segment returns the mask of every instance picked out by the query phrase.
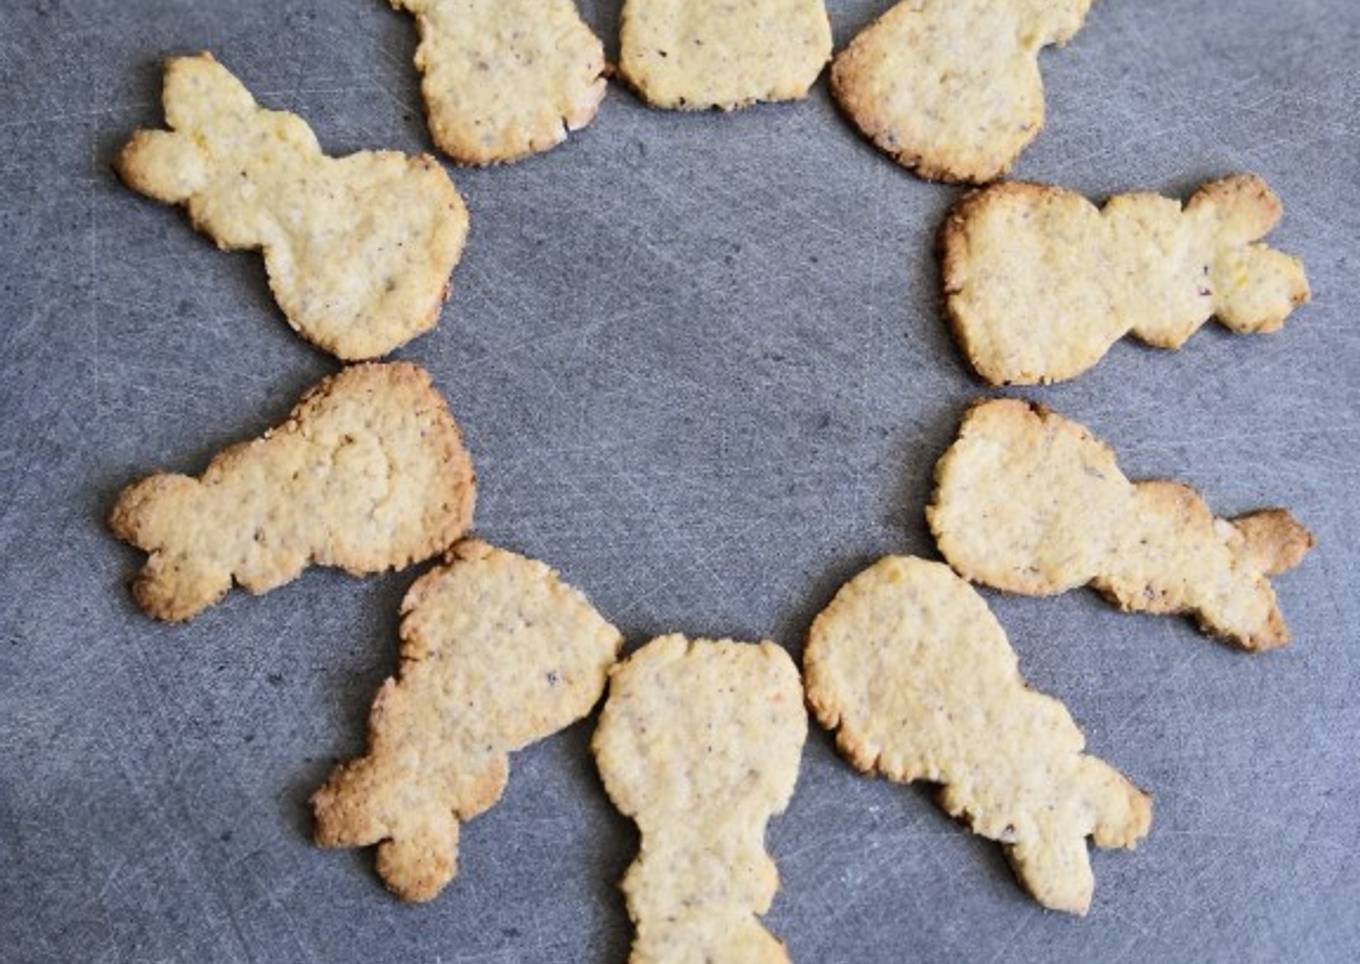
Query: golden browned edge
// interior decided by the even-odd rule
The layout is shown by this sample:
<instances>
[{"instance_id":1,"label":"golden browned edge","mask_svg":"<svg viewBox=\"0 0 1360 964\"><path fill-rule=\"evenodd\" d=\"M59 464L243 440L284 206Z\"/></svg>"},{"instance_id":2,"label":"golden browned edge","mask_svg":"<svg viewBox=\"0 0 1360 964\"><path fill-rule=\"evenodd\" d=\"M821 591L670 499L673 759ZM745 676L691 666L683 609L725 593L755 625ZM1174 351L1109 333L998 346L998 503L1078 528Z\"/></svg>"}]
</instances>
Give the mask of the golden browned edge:
<instances>
[{"instance_id":1,"label":"golden browned edge","mask_svg":"<svg viewBox=\"0 0 1360 964\"><path fill-rule=\"evenodd\" d=\"M1272 576L1286 572L1297 566L1317 542L1313 533L1297 521L1288 510L1282 507L1271 507L1253 511L1230 520L1258 551L1269 546L1272 550L1268 560L1263 560L1265 575Z\"/></svg>"},{"instance_id":2,"label":"golden browned edge","mask_svg":"<svg viewBox=\"0 0 1360 964\"><path fill-rule=\"evenodd\" d=\"M714 111L726 114L765 104L794 103L805 100L809 95L812 87L795 97L772 99L752 98L744 101L718 104L692 104L687 101L671 105L657 104L651 100L641 83L636 81L620 66L617 72L617 79L628 89L649 109L660 112L680 112L697 113L705 111Z\"/></svg>"},{"instance_id":3,"label":"golden browned edge","mask_svg":"<svg viewBox=\"0 0 1360 964\"><path fill-rule=\"evenodd\" d=\"M392 376L418 384L425 398L445 414L450 429L447 464L450 501L453 510L445 527L431 534L420 548L408 557L364 560L360 565L337 567L354 576L401 568L429 558L456 541L470 526L475 507L477 475L462 440L461 430L427 371L410 362L372 363L351 366L325 378L304 392L283 422L266 430L257 438L231 443L216 453L202 472L192 478L199 483L210 469L237 461L254 443L278 432L291 431L308 416L311 407L334 388L335 382L348 373L371 368L387 369ZM153 473L122 488L106 521L115 538L143 551L137 541L139 527L132 522L133 507L130 503L144 485L163 477L165 473ZM144 565L133 578L131 591L140 608L151 617L163 622L183 623L220 601L236 584L234 580L213 602L191 615L178 617L152 603L145 594ZM309 558L304 570L314 564Z\"/></svg>"},{"instance_id":4,"label":"golden browned edge","mask_svg":"<svg viewBox=\"0 0 1360 964\"><path fill-rule=\"evenodd\" d=\"M421 320L420 326L405 339L389 348L382 356L342 354L336 347L323 346L328 351L344 362L361 362L385 356L420 336L433 330L437 325L444 306L448 301L453 291L452 274L451 270L443 285L440 296L436 298L429 311ZM426 151L418 155L407 155L408 160L420 164L424 169L434 168L442 175L450 194L463 206L463 230L453 262L455 268L466 252L471 229L470 208L462 194L437 159ZM304 340L311 340L304 335Z\"/></svg>"},{"instance_id":5,"label":"golden browned edge","mask_svg":"<svg viewBox=\"0 0 1360 964\"><path fill-rule=\"evenodd\" d=\"M1259 175L1239 172L1203 182L1182 205L1183 209L1202 201L1227 202L1236 196L1247 196L1256 204L1267 211L1265 233L1269 233L1277 226L1283 215L1283 202Z\"/></svg>"},{"instance_id":6,"label":"golden browned edge","mask_svg":"<svg viewBox=\"0 0 1360 964\"><path fill-rule=\"evenodd\" d=\"M968 404L954 439L937 461L932 472L934 487L924 512L927 526L938 545L940 535L933 524L933 511L940 499L942 474L955 446L962 438L975 409L990 403L1008 406L1013 414L1025 417L1032 415L1046 422L1051 417L1057 418L1087 441L1097 444L1109 452L1118 468L1117 452L1085 426L1060 415L1044 404L1017 398L998 398L978 397ZM1270 525L1273 533L1285 533L1284 537L1274 540L1279 547L1274 565L1264 569L1262 578L1280 574L1296 566L1317 543L1315 535L1283 508L1273 507L1248 512L1227 521L1235 525L1245 520L1253 520L1253 528ZM1202 632L1245 651L1253 652L1281 648L1292 640L1277 606L1271 616L1271 635L1242 639L1213 630L1186 608L1162 611L1162 614L1189 617ZM1173 485L1189 493L1200 502L1211 516L1218 518L1203 495L1192 487L1175 480L1145 479L1131 482L1135 486L1150 483ZM1024 592L989 586L997 591L1011 595L1045 597L1060 594L1057 588L1035 585ZM977 576L950 559L944 559L950 568L971 584L985 584ZM1127 608L1113 595L1097 587L1091 587L1123 612L1141 612Z\"/></svg>"}]
</instances>

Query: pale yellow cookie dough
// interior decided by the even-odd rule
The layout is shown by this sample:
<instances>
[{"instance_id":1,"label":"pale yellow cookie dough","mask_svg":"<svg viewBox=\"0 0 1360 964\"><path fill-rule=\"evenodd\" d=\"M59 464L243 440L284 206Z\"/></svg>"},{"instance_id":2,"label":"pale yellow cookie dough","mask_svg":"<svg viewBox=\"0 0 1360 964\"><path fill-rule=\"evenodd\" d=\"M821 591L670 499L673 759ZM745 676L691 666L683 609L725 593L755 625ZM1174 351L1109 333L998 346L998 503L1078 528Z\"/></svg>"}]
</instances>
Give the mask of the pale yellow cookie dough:
<instances>
[{"instance_id":1,"label":"pale yellow cookie dough","mask_svg":"<svg viewBox=\"0 0 1360 964\"><path fill-rule=\"evenodd\" d=\"M902 0L852 40L834 61L831 74L832 93L848 117L879 148L924 179L982 183L1003 175L1044 124L1044 96L1037 55L1043 46L1066 43L1082 25L1092 0Z\"/></svg>"},{"instance_id":2,"label":"pale yellow cookie dough","mask_svg":"<svg viewBox=\"0 0 1360 964\"><path fill-rule=\"evenodd\" d=\"M1259 177L1242 175L1205 183L1185 205L1154 194L1117 195L1099 209L1077 193L1028 183L1001 183L966 196L953 207L941 231L942 283L954 336L976 371L991 384L1032 384L1073 378L1096 364L1116 340L1128 334L1159 348L1177 349L1212 316L1235 333L1277 331L1293 309L1310 298L1302 263L1257 242L1280 221L1282 204Z\"/></svg>"},{"instance_id":3,"label":"pale yellow cookie dough","mask_svg":"<svg viewBox=\"0 0 1360 964\"><path fill-rule=\"evenodd\" d=\"M222 598L234 581L253 593L263 593L294 580L309 565L338 566L357 576L402 567L436 554L457 540L472 522L475 488L473 469L455 421L425 371L408 363L356 365L320 382L301 399L284 423L255 440L234 445L219 453L199 478L173 474L155 474L123 490L108 520L114 534L151 554L133 585L135 599L148 614L166 621L187 620Z\"/></svg>"},{"instance_id":4,"label":"pale yellow cookie dough","mask_svg":"<svg viewBox=\"0 0 1360 964\"><path fill-rule=\"evenodd\" d=\"M368 151L333 159L324 154L308 125L296 115L260 108L242 84L207 53L166 61L163 100L168 130L138 130L117 157L117 170L127 186L165 203L186 205L194 226L226 249L262 249L271 289L290 325L305 339L343 360L379 358L436 325L453 268L460 258L468 229L467 209L444 170L431 157Z\"/></svg>"},{"instance_id":5,"label":"pale yellow cookie dough","mask_svg":"<svg viewBox=\"0 0 1360 964\"><path fill-rule=\"evenodd\" d=\"M460 164L483 165L513 161L552 148L593 120L606 89L603 45L582 20L573 0L391 0L392 7L415 14L421 40L415 56L431 134L440 149Z\"/></svg>"},{"instance_id":6,"label":"pale yellow cookie dough","mask_svg":"<svg viewBox=\"0 0 1360 964\"><path fill-rule=\"evenodd\" d=\"M1080 915L1087 911L1095 888L1085 838L1102 847L1132 848L1150 830L1152 801L1106 762L1084 753L1084 738L1061 702L1029 689L1019 673L1016 655L982 597L943 564L907 557L885 557L843 586L811 627L804 658L807 698L821 724L837 731L837 745L853 766L904 783L920 780L940 784L939 805L952 816L963 819L975 833L1001 842L1020 882L1043 906Z\"/></svg>"},{"instance_id":7,"label":"pale yellow cookie dough","mask_svg":"<svg viewBox=\"0 0 1360 964\"><path fill-rule=\"evenodd\" d=\"M692 110L714 108L730 110L761 102L796 100L804 97L831 56L832 35L823 0L746 0L737 4L728 0L625 0L620 19L620 76L650 104L659 108Z\"/></svg>"},{"instance_id":8,"label":"pale yellow cookie dough","mask_svg":"<svg viewBox=\"0 0 1360 964\"><path fill-rule=\"evenodd\" d=\"M1123 610L1192 615L1203 630L1253 651L1287 644L1290 638L1268 577L1295 567L1314 543L1311 534L1282 509L1258 511L1230 521L1215 517L1194 490L1170 481L1131 482L1121 473L1112 451L1084 428L1049 411L1014 399L978 403L967 412L956 440L935 467L936 490L925 514L942 554L954 569L969 579L1006 591L1043 596L1090 584Z\"/></svg>"},{"instance_id":9,"label":"pale yellow cookie dough","mask_svg":"<svg viewBox=\"0 0 1360 964\"><path fill-rule=\"evenodd\" d=\"M431 901L456 874L459 824L487 810L499 799L508 778L508 753L555 733L586 715L598 700L622 642L620 633L600 616L581 593L567 585L547 565L470 539L455 546L446 564L433 569L414 584L402 604L400 670L380 688L370 712L368 755L337 767L312 797L317 844L330 847L378 845L377 869L387 886L403 900Z\"/></svg>"},{"instance_id":10,"label":"pale yellow cookie dough","mask_svg":"<svg viewBox=\"0 0 1360 964\"><path fill-rule=\"evenodd\" d=\"M607 792L619 810L636 821L642 835L641 853L621 884L637 931L630 960L634 964L781 964L789 959L781 943L763 928L755 916L767 912L778 887L777 869L763 847L767 818L783 811L793 793L807 726L800 679L791 658L777 645L705 640L672 635L653 640L613 670L608 696L592 746Z\"/></svg>"}]
</instances>

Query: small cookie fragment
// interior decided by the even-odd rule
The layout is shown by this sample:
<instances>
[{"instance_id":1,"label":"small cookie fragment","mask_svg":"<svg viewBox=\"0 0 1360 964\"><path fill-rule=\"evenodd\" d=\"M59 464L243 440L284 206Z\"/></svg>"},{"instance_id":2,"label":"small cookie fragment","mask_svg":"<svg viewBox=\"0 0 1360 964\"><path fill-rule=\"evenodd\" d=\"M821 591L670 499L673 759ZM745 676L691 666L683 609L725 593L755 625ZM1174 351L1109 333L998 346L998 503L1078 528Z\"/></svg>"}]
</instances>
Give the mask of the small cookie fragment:
<instances>
[{"instance_id":1,"label":"small cookie fragment","mask_svg":"<svg viewBox=\"0 0 1360 964\"><path fill-rule=\"evenodd\" d=\"M1024 595L1050 595L1088 584L1125 611L1192 615L1202 630L1253 651L1284 646L1290 638L1268 577L1294 568L1314 544L1313 536L1284 509L1261 510L1230 520L1216 518L1192 488L1170 481L1130 482L1119 469L1113 452L1083 427L1041 407L1006 399L976 403L965 415L956 440L935 466L936 489L925 515L943 556L956 571L972 581Z\"/></svg>"},{"instance_id":2,"label":"small cookie fragment","mask_svg":"<svg viewBox=\"0 0 1360 964\"><path fill-rule=\"evenodd\" d=\"M123 489L108 520L114 535L151 554L131 587L136 601L150 616L167 621L186 621L221 599L235 582L255 595L293 581L310 565L337 566L356 576L402 567L433 556L457 540L472 522L476 479L457 426L426 371L413 364L397 363L355 365L321 381L302 397L284 423L254 440L223 449L199 478L158 473Z\"/></svg>"},{"instance_id":3,"label":"small cookie fragment","mask_svg":"<svg viewBox=\"0 0 1360 964\"><path fill-rule=\"evenodd\" d=\"M612 670L609 694L591 745L606 789L617 808L636 822L642 834L641 854L621 883L636 931L631 964L707 961L716 964L780 964L789 960L782 943L762 927L756 916L767 912L779 885L776 867L764 848L765 822L786 807L795 786L807 725L798 672L786 652L770 641L757 644L668 636L651 641Z\"/></svg>"},{"instance_id":4,"label":"small cookie fragment","mask_svg":"<svg viewBox=\"0 0 1360 964\"><path fill-rule=\"evenodd\" d=\"M393 7L415 15L421 41L415 55L430 130L439 149L461 164L487 165L514 161L561 144L570 132L587 126L595 116L606 90L604 49L600 41L580 17L573 0L390 0Z\"/></svg>"},{"instance_id":5,"label":"small cookie fragment","mask_svg":"<svg viewBox=\"0 0 1360 964\"><path fill-rule=\"evenodd\" d=\"M880 149L924 179L981 184L1004 174L1043 126L1045 106L1037 53L1045 46L1065 43L1080 29L1092 0L902 0L861 33L836 57L831 70L832 94L851 121Z\"/></svg>"},{"instance_id":6,"label":"small cookie fragment","mask_svg":"<svg viewBox=\"0 0 1360 964\"><path fill-rule=\"evenodd\" d=\"M406 901L422 902L434 899L456 874L459 825L490 808L500 798L508 778L508 753L549 736L585 716L599 699L622 642L621 634L546 564L470 539L451 549L446 563L420 577L402 603L400 670L385 681L371 705L367 756L337 766L312 797L316 844L327 847L378 846L377 870L391 891Z\"/></svg>"},{"instance_id":7,"label":"small cookie fragment","mask_svg":"<svg viewBox=\"0 0 1360 964\"><path fill-rule=\"evenodd\" d=\"M620 19L620 76L650 104L658 108L692 110L715 108L731 110L762 102L803 99L831 56L832 34L823 0L746 0L740 4L722 0L625 0Z\"/></svg>"},{"instance_id":8,"label":"small cookie fragment","mask_svg":"<svg viewBox=\"0 0 1360 964\"><path fill-rule=\"evenodd\" d=\"M163 100L168 130L138 130L121 151L115 166L128 187L164 203L186 205L193 224L225 250L261 249L272 291L290 325L306 340L345 361L378 358L435 326L468 232L468 210L445 172L433 158L390 151L363 151L339 159L325 156L309 126L297 115L260 108L245 87L208 53L166 61Z\"/></svg>"},{"instance_id":9,"label":"small cookie fragment","mask_svg":"<svg viewBox=\"0 0 1360 964\"><path fill-rule=\"evenodd\" d=\"M1133 848L1151 827L1151 800L1106 762L1084 753L1084 737L1061 702L1030 689L1019 674L1017 658L1003 630L980 595L943 564L910 557L885 557L844 585L811 627L804 658L807 698L822 726L837 731L837 747L856 768L903 784L922 779L941 785L937 802L949 815L964 820L973 832L1002 843L1020 883L1046 908L1085 915L1095 888L1085 838L1104 848Z\"/></svg>"},{"instance_id":10,"label":"small cookie fragment","mask_svg":"<svg viewBox=\"0 0 1360 964\"><path fill-rule=\"evenodd\" d=\"M1302 263L1259 242L1280 220L1283 205L1260 177L1239 175L1205 183L1185 205L1149 192L1113 196L1099 209L1079 194L1051 187L1019 182L997 184L963 197L952 209L940 233L943 291L954 337L978 374L993 385L1048 383L1073 378L1095 365L1118 339L1129 334L1156 348L1177 349L1212 316L1237 333L1276 332L1294 308L1310 300L1309 288Z\"/></svg>"}]
</instances>

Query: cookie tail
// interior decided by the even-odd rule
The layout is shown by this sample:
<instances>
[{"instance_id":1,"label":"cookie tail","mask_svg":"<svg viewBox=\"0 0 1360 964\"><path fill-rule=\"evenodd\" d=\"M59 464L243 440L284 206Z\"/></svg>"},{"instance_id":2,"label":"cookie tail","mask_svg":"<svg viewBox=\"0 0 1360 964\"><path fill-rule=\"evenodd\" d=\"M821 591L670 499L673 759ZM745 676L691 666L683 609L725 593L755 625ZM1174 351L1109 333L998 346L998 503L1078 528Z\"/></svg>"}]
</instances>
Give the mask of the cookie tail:
<instances>
[{"instance_id":1,"label":"cookie tail","mask_svg":"<svg viewBox=\"0 0 1360 964\"><path fill-rule=\"evenodd\" d=\"M203 554L204 539L195 524L202 514L199 481L182 475L162 474L146 478L122 490L107 522L114 536L149 553L149 557L132 584L132 592L140 607L154 618L170 621L186 621L222 598L231 587L232 573Z\"/></svg>"},{"instance_id":2,"label":"cookie tail","mask_svg":"<svg viewBox=\"0 0 1360 964\"><path fill-rule=\"evenodd\" d=\"M1238 333L1267 333L1279 330L1294 309L1310 301L1311 293L1303 265L1298 259L1261 244L1250 244L1222 250L1214 260L1210 279L1214 297L1214 314L1223 325Z\"/></svg>"},{"instance_id":3,"label":"cookie tail","mask_svg":"<svg viewBox=\"0 0 1360 964\"><path fill-rule=\"evenodd\" d=\"M1104 849L1117 848L1132 849L1149 832L1152 819L1152 800L1118 771L1100 759L1085 754L1082 759L1082 776L1086 795L1094 804L1096 822L1090 833L1095 845Z\"/></svg>"}]
</instances>

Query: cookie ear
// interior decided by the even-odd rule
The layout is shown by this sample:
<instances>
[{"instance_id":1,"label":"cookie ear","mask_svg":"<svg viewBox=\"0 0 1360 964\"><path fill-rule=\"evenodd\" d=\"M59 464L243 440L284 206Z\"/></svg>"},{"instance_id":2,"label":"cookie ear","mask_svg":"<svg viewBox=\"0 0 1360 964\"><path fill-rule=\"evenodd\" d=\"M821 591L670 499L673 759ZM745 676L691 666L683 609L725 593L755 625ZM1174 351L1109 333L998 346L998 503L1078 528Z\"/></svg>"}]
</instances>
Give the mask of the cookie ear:
<instances>
[{"instance_id":1,"label":"cookie ear","mask_svg":"<svg viewBox=\"0 0 1360 964\"><path fill-rule=\"evenodd\" d=\"M1215 315L1222 324L1234 331L1242 333L1278 331L1292 310L1310 300L1310 289L1300 260L1260 244L1250 244L1226 249L1218 254L1212 270Z\"/></svg>"},{"instance_id":2,"label":"cookie ear","mask_svg":"<svg viewBox=\"0 0 1360 964\"><path fill-rule=\"evenodd\" d=\"M126 185L132 189L165 203L184 203L193 194L203 189L208 180L207 164L202 153L189 137L182 134L159 130L138 130L122 149L115 163L115 169Z\"/></svg>"},{"instance_id":3,"label":"cookie ear","mask_svg":"<svg viewBox=\"0 0 1360 964\"><path fill-rule=\"evenodd\" d=\"M1058 827L1049 827L1050 834L1041 834L1034 839L1006 846L1006 854L1019 881L1030 894L1045 907L1084 916L1089 908L1094 888L1094 879L1085 837L1078 834L1058 832Z\"/></svg>"},{"instance_id":4,"label":"cookie ear","mask_svg":"<svg viewBox=\"0 0 1360 964\"><path fill-rule=\"evenodd\" d=\"M420 825L413 830L406 827L379 845L376 860L377 871L389 888L402 899L413 902L427 902L435 898L457 873L457 855L459 835L459 822L449 811L429 811Z\"/></svg>"},{"instance_id":5,"label":"cookie ear","mask_svg":"<svg viewBox=\"0 0 1360 964\"><path fill-rule=\"evenodd\" d=\"M1310 531L1295 520L1289 512L1283 509L1267 509L1244 515L1232 520L1232 524L1243 537L1240 553L1253 560L1266 575L1273 576L1286 572L1298 565L1315 544L1315 539Z\"/></svg>"},{"instance_id":6,"label":"cookie ear","mask_svg":"<svg viewBox=\"0 0 1360 964\"><path fill-rule=\"evenodd\" d=\"M220 599L231 588L231 572L214 563L194 537L200 512L198 496L201 487L197 479L175 474L153 475L123 490L107 521L115 536L151 554L131 587L135 599L146 612L166 621L187 620Z\"/></svg>"},{"instance_id":7,"label":"cookie ear","mask_svg":"<svg viewBox=\"0 0 1360 964\"><path fill-rule=\"evenodd\" d=\"M1218 221L1220 233L1228 243L1244 243L1257 240L1269 233L1278 223L1283 213L1282 202L1262 178L1252 175L1236 175L1205 183L1191 198L1187 205L1187 210L1193 210L1212 205L1214 218Z\"/></svg>"},{"instance_id":8,"label":"cookie ear","mask_svg":"<svg viewBox=\"0 0 1360 964\"><path fill-rule=\"evenodd\" d=\"M162 99L167 123L172 129L186 133L209 127L213 117L234 112L247 113L257 106L254 98L244 84L214 58L211 53L205 51L199 55L171 58L165 65Z\"/></svg>"},{"instance_id":9,"label":"cookie ear","mask_svg":"<svg viewBox=\"0 0 1360 964\"><path fill-rule=\"evenodd\" d=\"M1082 762L1084 780L1092 787L1092 798L1101 802L1094 809L1096 822L1090 833L1096 846L1106 849L1119 848L1132 849L1150 830L1152 818L1152 800L1115 769L1099 758L1084 756Z\"/></svg>"}]
</instances>

